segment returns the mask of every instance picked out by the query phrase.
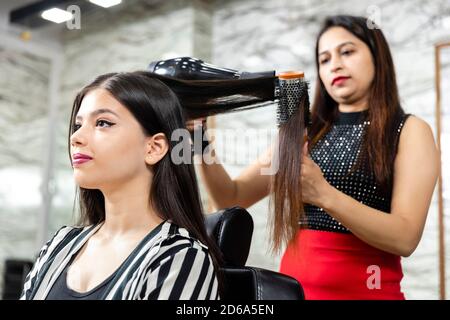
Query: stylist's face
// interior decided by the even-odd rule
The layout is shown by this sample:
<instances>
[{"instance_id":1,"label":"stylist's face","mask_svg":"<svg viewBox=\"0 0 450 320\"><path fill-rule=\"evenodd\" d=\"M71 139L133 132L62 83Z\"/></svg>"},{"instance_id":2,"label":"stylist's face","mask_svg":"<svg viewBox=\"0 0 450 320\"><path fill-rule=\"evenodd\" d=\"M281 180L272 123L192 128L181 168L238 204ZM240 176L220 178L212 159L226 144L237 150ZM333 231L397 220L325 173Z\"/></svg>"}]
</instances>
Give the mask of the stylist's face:
<instances>
[{"instance_id":1,"label":"stylist's face","mask_svg":"<svg viewBox=\"0 0 450 320\"><path fill-rule=\"evenodd\" d=\"M329 95L339 104L353 104L367 99L370 87L374 78L374 64L369 47L362 41L344 28L340 27L333 27L324 32L319 40L318 51L319 75Z\"/></svg>"}]
</instances>

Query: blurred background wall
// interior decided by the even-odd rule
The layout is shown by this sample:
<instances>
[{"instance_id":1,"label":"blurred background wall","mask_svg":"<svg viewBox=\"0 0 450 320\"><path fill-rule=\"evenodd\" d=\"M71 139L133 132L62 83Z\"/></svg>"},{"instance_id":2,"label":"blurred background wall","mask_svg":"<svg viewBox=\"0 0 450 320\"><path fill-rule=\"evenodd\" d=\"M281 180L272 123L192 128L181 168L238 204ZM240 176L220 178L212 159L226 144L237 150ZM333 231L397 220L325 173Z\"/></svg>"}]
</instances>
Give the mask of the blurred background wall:
<instances>
[{"instance_id":1,"label":"blurred background wall","mask_svg":"<svg viewBox=\"0 0 450 320\"><path fill-rule=\"evenodd\" d=\"M418 1L390 0L353 0L344 2L335 0L272 0L268 1L248 0L233 1L129 0L110 8L81 13L80 29L70 29L64 24L49 24L38 28L9 23L9 14L13 9L36 2L31 0L0 1L0 275L6 258L33 259L41 245L61 226L72 224L77 220L73 213L74 188L67 148L68 124L72 102L77 91L96 76L105 72L145 69L150 61L181 56L193 56L223 67L249 71L276 70L303 70L311 84L311 96L315 85L314 54L315 38L323 18L328 15L341 13L372 17L381 27L391 47L403 106L406 112L419 116L436 129L435 110L435 44L450 39L450 2L443 0ZM408 299L439 299L437 196L432 203L422 241L414 254L403 260L405 275L402 285ZM267 198L248 209L256 223L248 264L278 270L280 256L269 255L269 234L267 229L268 203ZM276 128L274 106L215 117L215 128L239 130ZM217 144L226 168L235 177L253 158L247 156L245 161L235 161L243 153L254 156L268 148L268 143L260 141L249 146L222 139ZM449 76L450 55L446 55L443 66ZM447 95L443 110L450 117L450 102ZM441 142L450 150L449 130ZM446 206L447 231L450 226L450 205ZM450 194L448 190L443 197L449 204ZM202 188L202 196L207 208L207 196ZM445 86L450 90L449 79L444 78ZM449 172L444 179L450 183Z\"/></svg>"}]
</instances>

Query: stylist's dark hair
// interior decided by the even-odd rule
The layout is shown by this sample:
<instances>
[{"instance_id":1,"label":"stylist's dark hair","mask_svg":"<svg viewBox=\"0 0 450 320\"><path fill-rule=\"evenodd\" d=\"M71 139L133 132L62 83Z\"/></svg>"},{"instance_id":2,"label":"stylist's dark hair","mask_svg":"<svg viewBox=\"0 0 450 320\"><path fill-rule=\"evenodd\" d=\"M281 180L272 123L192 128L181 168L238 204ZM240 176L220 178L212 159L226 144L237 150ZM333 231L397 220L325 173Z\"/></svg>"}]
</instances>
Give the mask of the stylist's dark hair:
<instances>
[{"instance_id":1,"label":"stylist's dark hair","mask_svg":"<svg viewBox=\"0 0 450 320\"><path fill-rule=\"evenodd\" d=\"M153 173L152 185L148 200L164 220L169 219L177 225L188 230L193 236L209 247L212 256L216 271L221 263L221 255L216 245L207 235L204 222L204 217L195 173L193 165L185 163L174 164L171 158L171 152L177 142L170 139L173 131L185 127L185 121L178 98L171 89L152 74L144 71L122 73L110 73L99 76L94 81L83 88L77 95L73 104L70 122L69 141L69 155L70 153L70 136L74 133L75 119L84 98L91 91L99 88L106 90L118 101L129 110L140 124L145 134L149 136L162 132L166 137L169 145L169 149L165 156L157 163L149 168ZM84 225L97 224L105 220L105 207L104 196L100 190L78 187L79 197L80 223ZM220 288L220 277L218 274Z\"/></svg>"},{"instance_id":2,"label":"stylist's dark hair","mask_svg":"<svg viewBox=\"0 0 450 320\"><path fill-rule=\"evenodd\" d=\"M369 104L366 121L370 122L363 141L362 154L355 165L354 170L363 165L363 159L368 159L367 164L374 173L377 181L384 190L392 189L393 165L397 149L395 136L396 132L395 128L404 112L400 105L394 65L388 44L382 32L373 21L366 18L346 15L338 15L327 17L317 37L315 54L317 74L319 74L318 46L320 38L324 32L333 27L340 27L344 28L365 43L370 48L375 68L375 73L373 82L371 86L368 100ZM312 125L309 135L311 142L309 147L311 147L330 130L332 124L338 113L338 105L327 92L323 83L319 78L316 85L314 101L312 107ZM373 26L369 29L368 25Z\"/></svg>"}]
</instances>

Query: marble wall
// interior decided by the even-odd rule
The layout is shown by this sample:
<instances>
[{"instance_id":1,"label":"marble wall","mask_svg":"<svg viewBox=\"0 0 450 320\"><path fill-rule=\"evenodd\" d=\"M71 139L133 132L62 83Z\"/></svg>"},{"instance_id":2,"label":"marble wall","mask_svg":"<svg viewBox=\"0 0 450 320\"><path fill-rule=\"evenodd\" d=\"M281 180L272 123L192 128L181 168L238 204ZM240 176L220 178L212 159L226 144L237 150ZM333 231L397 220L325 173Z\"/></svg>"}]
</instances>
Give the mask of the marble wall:
<instances>
[{"instance_id":1,"label":"marble wall","mask_svg":"<svg viewBox=\"0 0 450 320\"><path fill-rule=\"evenodd\" d=\"M4 260L8 258L30 258L35 254L36 244L36 233L38 229L38 216L41 206L41 191L43 163L45 157L45 143L47 128L50 61L42 57L5 47L0 44L0 274L3 274ZM3 276L0 280L0 289L2 286Z\"/></svg>"},{"instance_id":2,"label":"marble wall","mask_svg":"<svg viewBox=\"0 0 450 320\"><path fill-rule=\"evenodd\" d=\"M448 160L450 157L450 41L447 45L439 48L438 54L440 62L439 80L440 102L440 110L441 144L442 172L441 171L442 178L443 210L446 241L446 267L447 273L446 282L447 298L450 287L450 274L448 270L450 270L450 251L449 246L450 226L449 215L450 217L450 161Z\"/></svg>"}]
</instances>

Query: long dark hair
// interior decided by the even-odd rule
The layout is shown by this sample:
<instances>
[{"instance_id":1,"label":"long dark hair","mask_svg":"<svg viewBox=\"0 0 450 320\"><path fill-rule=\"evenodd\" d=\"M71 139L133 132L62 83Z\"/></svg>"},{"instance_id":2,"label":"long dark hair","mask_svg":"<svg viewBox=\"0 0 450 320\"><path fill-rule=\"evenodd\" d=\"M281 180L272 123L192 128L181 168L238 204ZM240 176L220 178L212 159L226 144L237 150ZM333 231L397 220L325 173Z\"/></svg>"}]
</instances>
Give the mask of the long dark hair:
<instances>
[{"instance_id":1,"label":"long dark hair","mask_svg":"<svg viewBox=\"0 0 450 320\"><path fill-rule=\"evenodd\" d=\"M299 181L302 156L301 152L292 152L292 146L303 146L304 140L304 130L309 120L309 96L307 90L299 97L298 106L290 118L279 127L279 142L274 151L278 156L278 170L271 178L271 213L270 217L271 241L273 253L279 251L282 245L293 239L298 229L298 223L303 213L302 190ZM278 77L272 76L249 79L212 80L201 81L197 80L184 80L157 75L159 79L168 85L177 95L188 118L195 118L224 113L245 110L263 106L274 103L279 97L275 94Z\"/></svg>"},{"instance_id":2,"label":"long dark hair","mask_svg":"<svg viewBox=\"0 0 450 320\"><path fill-rule=\"evenodd\" d=\"M165 83L177 96L187 119L194 119L213 115L246 110L271 105L275 99L275 85L277 77L273 76L268 76L251 79L209 80L184 80L152 73L145 73Z\"/></svg>"},{"instance_id":3,"label":"long dark hair","mask_svg":"<svg viewBox=\"0 0 450 320\"><path fill-rule=\"evenodd\" d=\"M217 271L221 261L221 255L216 245L207 235L204 222L204 217L194 168L191 163L174 164L171 158L171 152L177 142L170 139L172 131L185 127L185 121L178 98L170 88L151 74L147 72L137 71L138 72L110 73L99 76L94 81L83 88L77 95L73 104L70 122L69 137L69 151L70 149L70 136L74 133L75 119L84 97L91 91L98 88L105 89L118 101L129 110L140 124L145 134L149 136L162 132L168 140L169 149L166 155L156 164L151 169L153 173L153 179L149 197L149 201L156 210L162 219L169 219L178 226L186 229L196 238L209 247ZM101 190L78 187L78 198L80 214L80 223L84 225L97 224L105 220L105 201Z\"/></svg>"},{"instance_id":4,"label":"long dark hair","mask_svg":"<svg viewBox=\"0 0 450 320\"><path fill-rule=\"evenodd\" d=\"M320 38L325 31L332 27L342 27L357 37L368 46L373 58L375 69L374 79L370 89L368 101L369 105L366 120L370 122L363 140L362 153L355 165L354 169L363 165L361 159L366 158L370 170L374 172L377 181L384 190L392 189L393 163L396 152L395 136L396 132L395 128L404 112L400 105L394 65L388 44L381 30L371 21L366 18L346 15L337 15L326 18L317 38L316 45L316 70L319 75L318 45ZM329 131L338 114L338 105L327 92L319 76L316 86L314 101L312 107L312 126L309 132L310 141L310 148ZM369 29L368 23L374 27Z\"/></svg>"},{"instance_id":5,"label":"long dark hair","mask_svg":"<svg viewBox=\"0 0 450 320\"><path fill-rule=\"evenodd\" d=\"M300 219L304 213L302 197L302 186L300 182L303 146L306 140L304 132L309 123L307 122L308 116L309 98L308 93L300 96L299 107L292 115L287 122L279 127L278 144L273 152L278 152L278 170L271 180L270 217L270 227L272 238L272 252L276 253L279 252L283 245L288 243L295 239L299 224Z\"/></svg>"},{"instance_id":6,"label":"long dark hair","mask_svg":"<svg viewBox=\"0 0 450 320\"><path fill-rule=\"evenodd\" d=\"M303 146L304 140L304 130L309 119L309 98L307 90L300 97L296 110L289 119L279 127L279 143L273 153L277 153L279 166L277 171L271 178L271 207L270 224L272 248L274 252L278 252L282 245L293 239L298 229L298 222L303 214L302 191L299 181L302 156L301 152L292 152L292 146ZM245 110L270 104L280 98L275 92L278 77L270 76L251 79L211 80L183 80L159 75L155 75L176 93L188 118L195 118L224 113Z\"/></svg>"}]
</instances>

